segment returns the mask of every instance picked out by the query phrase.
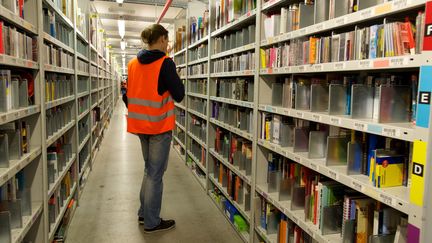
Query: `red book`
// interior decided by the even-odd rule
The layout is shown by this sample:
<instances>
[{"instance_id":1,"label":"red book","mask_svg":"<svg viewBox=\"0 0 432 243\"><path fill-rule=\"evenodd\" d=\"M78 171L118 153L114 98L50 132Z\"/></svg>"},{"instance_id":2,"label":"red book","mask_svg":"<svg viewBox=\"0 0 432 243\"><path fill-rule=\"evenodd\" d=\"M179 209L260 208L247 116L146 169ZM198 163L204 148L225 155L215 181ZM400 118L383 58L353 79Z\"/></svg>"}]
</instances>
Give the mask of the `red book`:
<instances>
[{"instance_id":1,"label":"red book","mask_svg":"<svg viewBox=\"0 0 432 243\"><path fill-rule=\"evenodd\" d=\"M4 54L4 45L3 30L3 21L0 20L0 54Z\"/></svg>"},{"instance_id":2,"label":"red book","mask_svg":"<svg viewBox=\"0 0 432 243\"><path fill-rule=\"evenodd\" d=\"M18 4L19 12L20 17L23 18L24 16L24 7L23 9L24 5L24 0L18 0Z\"/></svg>"},{"instance_id":3,"label":"red book","mask_svg":"<svg viewBox=\"0 0 432 243\"><path fill-rule=\"evenodd\" d=\"M414 39L414 34L412 29L412 25L409 19L410 18L406 18L406 22L405 22L407 33L408 31L408 37L410 53L412 55L416 54L415 53L416 43Z\"/></svg>"}]
</instances>

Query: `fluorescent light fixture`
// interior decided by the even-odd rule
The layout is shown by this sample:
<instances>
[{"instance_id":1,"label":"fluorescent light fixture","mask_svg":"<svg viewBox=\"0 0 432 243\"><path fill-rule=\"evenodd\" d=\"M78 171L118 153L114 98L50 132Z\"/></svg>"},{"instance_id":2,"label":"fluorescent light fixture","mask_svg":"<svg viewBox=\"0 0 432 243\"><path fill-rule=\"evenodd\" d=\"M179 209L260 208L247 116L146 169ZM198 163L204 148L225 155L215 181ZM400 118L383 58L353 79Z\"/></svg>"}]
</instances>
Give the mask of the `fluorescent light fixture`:
<instances>
[{"instance_id":1,"label":"fluorescent light fixture","mask_svg":"<svg viewBox=\"0 0 432 243\"><path fill-rule=\"evenodd\" d=\"M124 1L125 0L116 0L117 3L122 4Z\"/></svg>"},{"instance_id":2,"label":"fluorescent light fixture","mask_svg":"<svg viewBox=\"0 0 432 243\"><path fill-rule=\"evenodd\" d=\"M120 47L122 51L123 49L123 52L126 48L126 41L122 39L120 43Z\"/></svg>"},{"instance_id":3,"label":"fluorescent light fixture","mask_svg":"<svg viewBox=\"0 0 432 243\"><path fill-rule=\"evenodd\" d=\"M118 29L120 37L123 39L125 35L125 20L121 17L122 18L118 20Z\"/></svg>"}]
</instances>

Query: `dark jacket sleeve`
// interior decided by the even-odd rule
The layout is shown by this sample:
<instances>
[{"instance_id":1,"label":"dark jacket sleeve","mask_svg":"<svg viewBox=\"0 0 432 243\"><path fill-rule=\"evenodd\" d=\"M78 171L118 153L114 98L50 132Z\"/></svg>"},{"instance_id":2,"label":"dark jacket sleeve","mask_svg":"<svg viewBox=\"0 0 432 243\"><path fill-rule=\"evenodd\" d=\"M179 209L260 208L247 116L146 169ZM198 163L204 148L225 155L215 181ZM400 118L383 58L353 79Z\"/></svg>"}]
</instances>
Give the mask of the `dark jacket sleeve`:
<instances>
[{"instance_id":1,"label":"dark jacket sleeve","mask_svg":"<svg viewBox=\"0 0 432 243\"><path fill-rule=\"evenodd\" d=\"M175 64L171 58L166 58L163 63L161 69L159 76L158 91L159 95L161 95L165 92L168 91L176 102L181 102L185 95L185 88L182 82L177 73Z\"/></svg>"}]
</instances>

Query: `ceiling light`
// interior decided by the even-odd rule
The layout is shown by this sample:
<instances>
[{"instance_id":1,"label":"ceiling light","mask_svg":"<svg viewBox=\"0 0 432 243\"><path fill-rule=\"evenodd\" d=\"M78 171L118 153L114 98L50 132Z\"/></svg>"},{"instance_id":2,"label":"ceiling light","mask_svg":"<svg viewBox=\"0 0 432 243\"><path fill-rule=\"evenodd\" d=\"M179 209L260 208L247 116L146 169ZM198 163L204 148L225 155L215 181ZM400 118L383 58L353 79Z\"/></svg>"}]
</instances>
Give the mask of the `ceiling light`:
<instances>
[{"instance_id":1,"label":"ceiling light","mask_svg":"<svg viewBox=\"0 0 432 243\"><path fill-rule=\"evenodd\" d=\"M125 20L121 17L118 21L118 28L119 34L121 38L124 38L125 34Z\"/></svg>"},{"instance_id":2,"label":"ceiling light","mask_svg":"<svg viewBox=\"0 0 432 243\"><path fill-rule=\"evenodd\" d=\"M126 48L126 41L122 39L120 43L120 46L121 50L125 50Z\"/></svg>"},{"instance_id":3,"label":"ceiling light","mask_svg":"<svg viewBox=\"0 0 432 243\"><path fill-rule=\"evenodd\" d=\"M116 0L117 3L122 4L124 1L125 0Z\"/></svg>"}]
</instances>

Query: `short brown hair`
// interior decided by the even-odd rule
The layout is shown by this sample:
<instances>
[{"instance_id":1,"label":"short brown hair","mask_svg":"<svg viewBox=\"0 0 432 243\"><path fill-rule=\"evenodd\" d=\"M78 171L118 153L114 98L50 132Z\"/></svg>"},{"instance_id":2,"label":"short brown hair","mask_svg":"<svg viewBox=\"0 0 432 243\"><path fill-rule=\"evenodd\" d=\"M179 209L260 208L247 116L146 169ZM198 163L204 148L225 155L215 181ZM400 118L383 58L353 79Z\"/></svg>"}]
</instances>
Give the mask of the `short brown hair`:
<instances>
[{"instance_id":1,"label":"short brown hair","mask_svg":"<svg viewBox=\"0 0 432 243\"><path fill-rule=\"evenodd\" d=\"M168 32L162 25L158 24L152 24L143 30L141 34L141 38L144 43L150 45L156 43L161 36L166 36L164 37L168 38Z\"/></svg>"}]
</instances>

